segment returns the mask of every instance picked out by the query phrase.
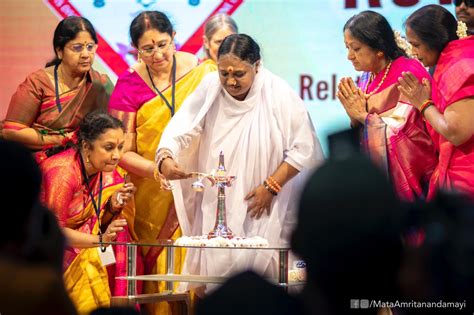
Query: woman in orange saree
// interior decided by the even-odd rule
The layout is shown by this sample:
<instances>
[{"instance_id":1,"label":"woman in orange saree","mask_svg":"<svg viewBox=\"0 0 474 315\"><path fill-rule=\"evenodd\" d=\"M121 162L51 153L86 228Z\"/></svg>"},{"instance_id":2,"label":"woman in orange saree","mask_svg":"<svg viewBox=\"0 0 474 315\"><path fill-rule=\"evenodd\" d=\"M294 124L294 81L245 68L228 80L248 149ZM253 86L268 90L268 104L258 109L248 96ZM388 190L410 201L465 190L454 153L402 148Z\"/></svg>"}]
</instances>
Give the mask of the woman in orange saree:
<instances>
[{"instance_id":1,"label":"woman in orange saree","mask_svg":"<svg viewBox=\"0 0 474 315\"><path fill-rule=\"evenodd\" d=\"M439 155L439 161L430 182L429 199L433 198L439 189L459 191L474 200L474 36L465 36L461 30L457 33L458 25L453 15L440 5L428 5L417 10L407 19L406 26L407 37L413 47L413 52L426 67L435 67L432 85L426 80L421 84L413 79L413 73L405 73L400 82L400 91L418 108L425 119L429 131Z\"/></svg>"},{"instance_id":2,"label":"woman in orange saree","mask_svg":"<svg viewBox=\"0 0 474 315\"><path fill-rule=\"evenodd\" d=\"M383 169L390 178L399 197L404 200L411 201L418 199L425 199L430 176L436 164L436 157L433 144L422 120L420 113L397 91L398 79L404 71L412 71L418 80L429 78L429 74L417 60L407 58L402 49L397 46L394 33L386 19L381 15L372 11L364 11L352 17L346 24L344 28L345 45L348 50L348 59L353 63L355 70L364 71L357 88L351 78L344 78L339 85L338 97L351 119L352 126L363 126L363 137L362 142L372 161Z\"/></svg>"},{"instance_id":3,"label":"woman in orange saree","mask_svg":"<svg viewBox=\"0 0 474 315\"><path fill-rule=\"evenodd\" d=\"M52 146L58 145L77 128L79 123L86 114L95 109L106 108L113 85L107 76L99 73L91 68L97 46L97 36L92 24L85 18L72 16L66 18L59 23L54 33L53 44L56 58L47 64L45 69L38 70L29 75L17 89L11 100L4 124L2 134L7 139L17 141L36 151Z\"/></svg>"},{"instance_id":4,"label":"woman in orange saree","mask_svg":"<svg viewBox=\"0 0 474 315\"><path fill-rule=\"evenodd\" d=\"M66 248L63 262L65 286L71 299L80 314L86 314L98 307L110 305L111 289L109 282L114 283L115 275L108 275L105 262L102 257L103 247L98 247L98 242L123 241L130 240L126 230L133 234L133 204L132 199L135 188L132 183L123 184L123 178L116 168L122 154L124 142L123 124L107 114L89 113L79 127L78 136L78 148L70 148L47 159L40 165L43 175L43 182L40 200L54 212L70 246ZM119 250L115 270L118 275L125 275L126 256L122 258Z\"/></svg>"},{"instance_id":5,"label":"woman in orange saree","mask_svg":"<svg viewBox=\"0 0 474 315\"><path fill-rule=\"evenodd\" d=\"M175 52L173 38L175 33L169 20L164 13L156 11L144 11L131 22L130 33L133 45L138 49L139 61L120 77L112 94L109 105L109 113L124 122L126 134L126 148L120 166L132 174L132 180L138 188L135 197L136 210L135 225L138 238L145 241L152 241L158 239L174 239L181 236L172 195L169 191L161 190L158 175L155 170L154 155L164 129L187 96L192 93L206 74L216 70L215 64L209 63L198 64L198 59L193 55L182 52ZM162 248L152 247L143 251L146 273L165 273L166 256L162 252ZM164 283L144 282L144 293L160 292L164 291ZM182 267L185 252L176 250L174 272L179 273ZM156 311L167 313L168 307L165 303L156 303Z\"/></svg>"}]
</instances>

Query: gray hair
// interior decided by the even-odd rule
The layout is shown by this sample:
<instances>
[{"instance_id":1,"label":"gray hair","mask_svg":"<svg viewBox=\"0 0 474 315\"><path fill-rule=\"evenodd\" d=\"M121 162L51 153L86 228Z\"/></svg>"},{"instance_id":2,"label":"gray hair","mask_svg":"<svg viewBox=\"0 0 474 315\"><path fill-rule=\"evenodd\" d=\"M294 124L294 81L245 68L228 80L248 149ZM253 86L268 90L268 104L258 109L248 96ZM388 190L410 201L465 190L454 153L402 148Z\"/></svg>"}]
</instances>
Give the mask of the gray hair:
<instances>
[{"instance_id":1,"label":"gray hair","mask_svg":"<svg viewBox=\"0 0 474 315\"><path fill-rule=\"evenodd\" d=\"M236 22L228 15L224 13L219 13L213 16L206 22L204 30L205 36L210 40L215 33L219 30L225 27L227 27L231 30L236 33L238 33L238 28Z\"/></svg>"}]
</instances>

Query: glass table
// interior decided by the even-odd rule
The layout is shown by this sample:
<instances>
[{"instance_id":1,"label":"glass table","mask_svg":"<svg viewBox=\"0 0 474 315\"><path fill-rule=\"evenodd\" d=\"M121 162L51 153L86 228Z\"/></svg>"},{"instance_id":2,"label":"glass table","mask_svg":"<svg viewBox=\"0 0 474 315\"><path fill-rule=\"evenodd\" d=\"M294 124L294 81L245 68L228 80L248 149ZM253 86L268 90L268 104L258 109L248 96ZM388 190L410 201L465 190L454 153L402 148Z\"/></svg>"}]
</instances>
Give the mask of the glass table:
<instances>
[{"instance_id":1,"label":"glass table","mask_svg":"<svg viewBox=\"0 0 474 315\"><path fill-rule=\"evenodd\" d=\"M128 281L127 290L127 296L119 297L112 297L111 305L128 305L136 303L142 304L163 301L178 301L185 302L189 311L189 295L186 293L173 293L174 282L206 283L213 284L218 284L226 281L228 277L218 276L188 275L175 274L174 269L174 249L181 248L205 250L209 249L230 250L253 250L276 251L278 254L278 274L276 279L268 279L272 282L277 284L287 290L289 286L304 284L300 281L294 282L289 282L288 275L288 261L290 248L283 246L255 247L225 247L203 246L193 246L175 245L172 240L166 239L147 242L105 242L100 244L107 245L122 245L127 247L127 276L116 278ZM163 247L166 251L166 274L159 274L137 275L136 263L137 259L137 249L142 246L151 247ZM141 294L137 295L136 281L165 281L165 292L153 294Z\"/></svg>"}]
</instances>

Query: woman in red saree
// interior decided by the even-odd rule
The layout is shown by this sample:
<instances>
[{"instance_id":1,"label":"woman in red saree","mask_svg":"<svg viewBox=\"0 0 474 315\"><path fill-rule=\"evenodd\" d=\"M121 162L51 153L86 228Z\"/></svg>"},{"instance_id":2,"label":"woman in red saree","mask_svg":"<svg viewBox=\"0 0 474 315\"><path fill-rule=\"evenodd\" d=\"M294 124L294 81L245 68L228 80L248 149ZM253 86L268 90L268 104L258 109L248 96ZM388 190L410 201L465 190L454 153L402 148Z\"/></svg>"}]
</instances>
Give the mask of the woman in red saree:
<instances>
[{"instance_id":1,"label":"woman in red saree","mask_svg":"<svg viewBox=\"0 0 474 315\"><path fill-rule=\"evenodd\" d=\"M400 81L400 90L421 113L424 117L429 131L439 155L439 162L430 181L429 199L433 198L438 189L453 190L466 194L474 200L474 36L468 36L462 39L458 39L457 28L457 21L450 12L441 6L435 5L428 5L414 12L406 21L406 31L407 37L413 47L413 52L426 67L435 67L432 84L426 80L421 84L413 79L413 74L409 72L405 73Z\"/></svg>"},{"instance_id":2,"label":"woman in red saree","mask_svg":"<svg viewBox=\"0 0 474 315\"><path fill-rule=\"evenodd\" d=\"M17 141L36 151L44 148L61 144L65 137L75 130L84 116L90 111L101 108L106 108L113 85L107 76L99 73L91 68L98 42L95 30L90 22L86 18L72 16L66 18L59 23L54 33L53 46L56 55L55 59L47 64L45 69L38 70L29 75L19 87L12 97L3 127L3 136L7 139Z\"/></svg>"},{"instance_id":3,"label":"woman in red saree","mask_svg":"<svg viewBox=\"0 0 474 315\"><path fill-rule=\"evenodd\" d=\"M429 179L436 164L436 157L434 148L419 112L413 108L410 102L400 94L397 88L398 79L403 71L410 71L416 76L417 80L428 79L430 75L417 60L407 58L405 52L397 46L394 33L386 19L380 14L370 11L364 11L352 17L346 24L344 28L345 45L348 50L348 59L352 62L355 69L364 72L360 78L358 86L349 78L343 78L339 84L338 97L350 118L352 127L362 126L364 136L362 141L368 154L375 163L383 169L390 178L399 197L404 200L411 201L425 198Z\"/></svg>"},{"instance_id":4,"label":"woman in red saree","mask_svg":"<svg viewBox=\"0 0 474 315\"><path fill-rule=\"evenodd\" d=\"M116 275L126 275L126 259L123 246L115 246L116 263L114 269L106 268L101 256L97 243L101 241L129 241L130 237L126 230L133 235L133 206L132 197L136 187L131 183L126 183L116 167L122 155L124 144L123 126L120 121L104 113L90 113L85 117L78 130L78 148L70 148L47 159L40 165L43 175L41 201L55 213L69 245L66 249L63 263L65 286L79 313L86 314L98 307L110 305L111 292L119 290L118 286L125 286L125 281L115 281Z\"/></svg>"}]
</instances>

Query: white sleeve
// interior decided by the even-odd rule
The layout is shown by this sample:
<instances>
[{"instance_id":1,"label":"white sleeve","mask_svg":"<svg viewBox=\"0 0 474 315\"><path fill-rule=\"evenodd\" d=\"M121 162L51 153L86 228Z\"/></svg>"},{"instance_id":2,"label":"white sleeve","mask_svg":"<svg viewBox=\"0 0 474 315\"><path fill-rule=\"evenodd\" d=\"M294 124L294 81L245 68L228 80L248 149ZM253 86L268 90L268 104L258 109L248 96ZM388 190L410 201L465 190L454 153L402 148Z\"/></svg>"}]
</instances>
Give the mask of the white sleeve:
<instances>
[{"instance_id":1,"label":"white sleeve","mask_svg":"<svg viewBox=\"0 0 474 315\"><path fill-rule=\"evenodd\" d=\"M206 113L212 102L212 98L216 87L215 85L216 73L210 73L203 79L194 92L189 95L183 103L181 107L173 117L166 127L163 133L158 146L157 152L161 149L165 148L171 151L174 155L178 155L181 151L189 147L190 143L198 136L202 133L204 118Z\"/></svg>"},{"instance_id":2,"label":"white sleeve","mask_svg":"<svg viewBox=\"0 0 474 315\"><path fill-rule=\"evenodd\" d=\"M288 163L300 171L313 168L322 163L324 159L321 146L312 122L304 103L301 99L287 83L282 80L278 80L276 86L277 90L284 91L284 96L277 99L280 112L279 117L281 121L279 124L284 137L284 152L285 156L284 161Z\"/></svg>"}]
</instances>

